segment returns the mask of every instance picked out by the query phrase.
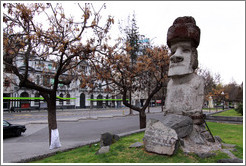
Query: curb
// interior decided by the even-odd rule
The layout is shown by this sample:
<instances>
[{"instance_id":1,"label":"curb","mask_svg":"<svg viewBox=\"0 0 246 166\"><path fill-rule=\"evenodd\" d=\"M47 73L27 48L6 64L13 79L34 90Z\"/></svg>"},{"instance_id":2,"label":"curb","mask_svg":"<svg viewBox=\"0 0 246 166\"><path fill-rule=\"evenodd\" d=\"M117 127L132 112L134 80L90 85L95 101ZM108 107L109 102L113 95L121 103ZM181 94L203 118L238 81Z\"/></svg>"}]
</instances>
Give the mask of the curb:
<instances>
[{"instance_id":1,"label":"curb","mask_svg":"<svg viewBox=\"0 0 246 166\"><path fill-rule=\"evenodd\" d=\"M242 124L243 120L243 117L237 117L223 116L207 116L206 119L208 120L223 121L228 121L237 122L241 122Z\"/></svg>"},{"instance_id":2,"label":"curb","mask_svg":"<svg viewBox=\"0 0 246 166\"><path fill-rule=\"evenodd\" d=\"M221 110L217 112L211 113L206 114L206 119L207 121L225 123L239 124L243 123L243 117L237 116L239 117L223 116L212 116L215 114L219 114L217 113L224 112L229 110L231 109L224 109L226 110Z\"/></svg>"},{"instance_id":3,"label":"curb","mask_svg":"<svg viewBox=\"0 0 246 166\"><path fill-rule=\"evenodd\" d=\"M230 110L231 109L226 109L224 110L220 110L216 112L208 113L205 115L211 115L216 114Z\"/></svg>"},{"instance_id":4,"label":"curb","mask_svg":"<svg viewBox=\"0 0 246 166\"><path fill-rule=\"evenodd\" d=\"M68 151L81 147L88 145L93 144L100 142L100 139L99 138L94 140L88 141L83 141L83 143L72 146L61 150L62 149L55 149L55 151L45 154L29 158L25 159L21 159L20 161L15 161L10 163L26 163L36 160L38 160L49 157L54 155L58 152L64 152ZM117 134L118 135L121 137L123 137L128 136L133 134L138 133L145 131L145 127L144 129L140 129L128 132Z\"/></svg>"}]
</instances>

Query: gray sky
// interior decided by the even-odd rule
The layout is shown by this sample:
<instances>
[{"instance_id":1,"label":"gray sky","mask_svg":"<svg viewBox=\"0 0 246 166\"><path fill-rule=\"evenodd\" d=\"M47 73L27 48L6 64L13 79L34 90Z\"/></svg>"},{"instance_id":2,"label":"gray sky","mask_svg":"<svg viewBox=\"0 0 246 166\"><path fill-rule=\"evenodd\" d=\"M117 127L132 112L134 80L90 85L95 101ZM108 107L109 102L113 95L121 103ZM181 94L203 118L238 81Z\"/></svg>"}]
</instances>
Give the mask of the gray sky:
<instances>
[{"instance_id":1,"label":"gray sky","mask_svg":"<svg viewBox=\"0 0 246 166\"><path fill-rule=\"evenodd\" d=\"M183 16L193 16L201 30L200 44L198 48L198 56L199 64L202 68L206 68L214 74L218 72L221 76L221 81L224 83L228 83L234 80L240 85L245 79L245 1L216 1L218 2L209 1L151 1L106 1L106 10L103 10L103 14L109 14L114 16L116 24L114 26L112 30L116 32L118 20L126 20L129 15L132 16L133 12L135 12L137 24L139 28L139 32L152 40L154 44L161 45L166 45L166 37L168 28L172 25L174 20L178 17ZM92 3L99 6L104 2L95 2Z\"/></svg>"},{"instance_id":2,"label":"gray sky","mask_svg":"<svg viewBox=\"0 0 246 166\"><path fill-rule=\"evenodd\" d=\"M93 4L96 10L99 10L104 3L106 3L106 8L101 11L102 18L107 18L106 16L110 15L114 17L115 23L112 28L112 37L118 38L119 33L118 28L118 20L125 20L135 12L137 24L140 34L144 35L152 40L152 43L159 45L166 45L167 30L173 23L176 18L182 16L192 16L195 18L197 26L201 29L201 33L200 44L197 49L198 53L199 66L209 70L214 74L219 73L221 76L221 80L224 85L234 80L240 85L245 79L245 1L76 1L82 4L86 2L94 3ZM78 8L79 7L74 5L75 1L68 1L66 2L62 1L64 9L73 15L80 16ZM54 1L56 4L58 1Z\"/></svg>"}]
</instances>

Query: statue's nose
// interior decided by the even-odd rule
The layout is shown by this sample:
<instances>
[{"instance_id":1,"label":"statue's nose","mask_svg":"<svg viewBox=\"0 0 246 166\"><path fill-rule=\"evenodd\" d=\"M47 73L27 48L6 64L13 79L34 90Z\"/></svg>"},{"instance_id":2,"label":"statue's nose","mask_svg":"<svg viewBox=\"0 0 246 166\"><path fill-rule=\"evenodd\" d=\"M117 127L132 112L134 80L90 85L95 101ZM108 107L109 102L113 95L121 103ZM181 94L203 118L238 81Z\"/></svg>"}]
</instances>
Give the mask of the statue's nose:
<instances>
[{"instance_id":1,"label":"statue's nose","mask_svg":"<svg viewBox=\"0 0 246 166\"><path fill-rule=\"evenodd\" d=\"M178 63L183 61L185 59L183 57L174 55L171 57L171 62L174 63Z\"/></svg>"}]
</instances>

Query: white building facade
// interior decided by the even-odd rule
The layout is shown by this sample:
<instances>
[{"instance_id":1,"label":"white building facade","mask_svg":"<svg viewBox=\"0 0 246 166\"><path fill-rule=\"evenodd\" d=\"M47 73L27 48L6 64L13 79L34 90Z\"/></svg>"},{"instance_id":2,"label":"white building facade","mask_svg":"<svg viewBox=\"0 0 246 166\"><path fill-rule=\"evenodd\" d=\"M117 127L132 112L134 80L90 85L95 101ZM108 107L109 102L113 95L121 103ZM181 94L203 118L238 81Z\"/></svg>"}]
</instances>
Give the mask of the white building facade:
<instances>
[{"instance_id":1,"label":"white building facade","mask_svg":"<svg viewBox=\"0 0 246 166\"><path fill-rule=\"evenodd\" d=\"M122 107L122 102L118 101L110 100L111 99L121 99L121 96L117 96L113 93L108 93L104 91L105 87L97 88L91 92L89 88L80 88L80 79L74 79L69 86L61 84L58 85L57 96L64 98L73 98L71 99L66 99L62 100L57 98L56 104L58 109L68 109L89 108ZM13 108L18 110L27 109L46 109L47 105L45 101L37 99L21 100L23 99L13 99L13 97L29 97L34 98L41 97L37 91L24 88L19 88L18 83L18 77L11 73L6 71L4 66L3 83L3 97L11 97L11 99L3 99L3 110L10 110ZM54 81L51 76L56 69L53 65L53 61L41 61L34 58L29 61L29 78L33 81L39 85L50 87ZM24 72L24 61L19 57L15 60L19 70ZM86 70L89 72L90 69L88 65L84 64L78 67L78 71L82 69L82 70ZM100 100L91 101L90 99L109 99L104 101Z\"/></svg>"}]
</instances>

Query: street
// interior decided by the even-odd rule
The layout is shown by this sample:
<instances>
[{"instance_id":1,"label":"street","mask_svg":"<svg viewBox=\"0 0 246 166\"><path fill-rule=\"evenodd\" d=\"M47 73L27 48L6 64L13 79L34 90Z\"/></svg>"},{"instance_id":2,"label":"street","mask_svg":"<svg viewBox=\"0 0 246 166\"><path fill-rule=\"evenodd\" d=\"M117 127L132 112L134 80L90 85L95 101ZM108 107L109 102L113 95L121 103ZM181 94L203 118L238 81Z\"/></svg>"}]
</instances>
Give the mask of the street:
<instances>
[{"instance_id":1,"label":"street","mask_svg":"<svg viewBox=\"0 0 246 166\"><path fill-rule=\"evenodd\" d=\"M86 142L94 140L99 139L101 134L105 132L110 132L116 134L127 132L139 129L139 122L138 115L130 116L122 116L129 114L129 109L119 109L121 110L116 110L90 111L92 112L84 111L86 112L72 111L70 109L70 114L65 111L58 111L58 127L60 135L60 140L62 145L61 149L49 150L48 141L48 133L47 118L47 116L45 120L45 112L7 113L4 114L4 119L8 120L13 123L26 124L27 130L22 136L3 139L3 163L15 162L42 155L61 150L69 148L80 145ZM147 119L152 118L158 119L162 117L163 113L161 113L160 107L152 107L150 112L160 112L147 114ZM24 118L27 117L32 117L29 115L33 115L32 118ZM65 114L68 116L61 116ZM44 119L41 122L40 119Z\"/></svg>"}]
</instances>

